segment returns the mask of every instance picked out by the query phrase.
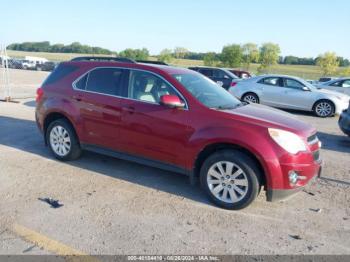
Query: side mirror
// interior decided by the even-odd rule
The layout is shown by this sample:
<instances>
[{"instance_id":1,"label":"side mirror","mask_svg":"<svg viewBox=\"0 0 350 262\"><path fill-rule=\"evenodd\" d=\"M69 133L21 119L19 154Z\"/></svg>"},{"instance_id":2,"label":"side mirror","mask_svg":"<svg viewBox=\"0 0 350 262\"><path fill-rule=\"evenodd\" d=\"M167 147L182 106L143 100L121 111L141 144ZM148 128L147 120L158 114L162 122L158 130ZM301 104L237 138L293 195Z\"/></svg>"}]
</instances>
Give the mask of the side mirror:
<instances>
[{"instance_id":1,"label":"side mirror","mask_svg":"<svg viewBox=\"0 0 350 262\"><path fill-rule=\"evenodd\" d=\"M304 91L311 91L310 88L309 88L305 86L301 89Z\"/></svg>"},{"instance_id":2,"label":"side mirror","mask_svg":"<svg viewBox=\"0 0 350 262\"><path fill-rule=\"evenodd\" d=\"M181 102L180 98L178 96L174 95L164 95L160 97L160 104L166 106L170 108L184 108L185 106L185 104Z\"/></svg>"}]
</instances>

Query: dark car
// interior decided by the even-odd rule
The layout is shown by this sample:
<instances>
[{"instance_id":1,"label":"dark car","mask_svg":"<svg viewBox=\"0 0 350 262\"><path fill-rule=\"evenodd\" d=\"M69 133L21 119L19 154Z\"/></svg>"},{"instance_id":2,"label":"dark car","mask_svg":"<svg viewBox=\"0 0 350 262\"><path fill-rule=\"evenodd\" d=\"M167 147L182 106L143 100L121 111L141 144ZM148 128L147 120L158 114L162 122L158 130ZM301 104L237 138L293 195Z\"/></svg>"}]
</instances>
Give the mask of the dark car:
<instances>
[{"instance_id":1,"label":"dark car","mask_svg":"<svg viewBox=\"0 0 350 262\"><path fill-rule=\"evenodd\" d=\"M79 158L84 149L188 175L193 183L198 177L203 188L213 202L222 207L230 209L240 209L249 205L257 196L263 186L267 192L267 200L272 201L280 199L298 191L321 171L321 163L319 143L314 127L283 112L260 105L242 103L210 79L192 70L168 66L137 63L131 60L111 61L97 61L95 57L93 61L81 59L60 63L37 91L36 121L52 154L61 161L67 161Z\"/></svg>"},{"instance_id":2,"label":"dark car","mask_svg":"<svg viewBox=\"0 0 350 262\"><path fill-rule=\"evenodd\" d=\"M319 78L318 82L320 83L327 82L338 78L336 77L323 77Z\"/></svg>"},{"instance_id":3,"label":"dark car","mask_svg":"<svg viewBox=\"0 0 350 262\"><path fill-rule=\"evenodd\" d=\"M221 68L205 67L189 67L190 70L193 70L198 72L204 75L212 80L222 87L227 90L239 79L236 75L229 71L229 70Z\"/></svg>"},{"instance_id":4,"label":"dark car","mask_svg":"<svg viewBox=\"0 0 350 262\"><path fill-rule=\"evenodd\" d=\"M22 65L21 61L17 59L15 59L11 58L13 59L8 59L8 67L14 69L21 69L23 68Z\"/></svg>"},{"instance_id":5,"label":"dark car","mask_svg":"<svg viewBox=\"0 0 350 262\"><path fill-rule=\"evenodd\" d=\"M48 61L50 62L45 62L41 64L36 64L35 69L38 71L53 71L57 64L58 63L52 62Z\"/></svg>"},{"instance_id":6,"label":"dark car","mask_svg":"<svg viewBox=\"0 0 350 262\"><path fill-rule=\"evenodd\" d=\"M229 69L227 70L234 74L238 77L242 79L244 79L252 77L252 75L247 71L236 69Z\"/></svg>"},{"instance_id":7,"label":"dark car","mask_svg":"<svg viewBox=\"0 0 350 262\"><path fill-rule=\"evenodd\" d=\"M338 123L340 128L346 135L350 136L350 103L349 101L349 106L347 110L344 110L340 116Z\"/></svg>"},{"instance_id":8,"label":"dark car","mask_svg":"<svg viewBox=\"0 0 350 262\"><path fill-rule=\"evenodd\" d=\"M20 60L12 58L7 59L7 60L0 58L0 65L4 66L8 66L8 68L17 69L22 69L22 64ZM4 63L8 62L7 63L7 64Z\"/></svg>"}]
</instances>

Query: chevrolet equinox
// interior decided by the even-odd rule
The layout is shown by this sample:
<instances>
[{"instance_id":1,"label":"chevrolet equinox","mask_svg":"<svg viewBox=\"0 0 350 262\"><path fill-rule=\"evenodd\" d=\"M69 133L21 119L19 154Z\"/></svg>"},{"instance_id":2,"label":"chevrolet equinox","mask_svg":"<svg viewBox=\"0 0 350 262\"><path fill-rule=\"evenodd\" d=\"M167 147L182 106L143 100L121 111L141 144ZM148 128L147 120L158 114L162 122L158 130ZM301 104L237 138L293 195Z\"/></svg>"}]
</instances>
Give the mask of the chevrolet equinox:
<instances>
[{"instance_id":1,"label":"chevrolet equinox","mask_svg":"<svg viewBox=\"0 0 350 262\"><path fill-rule=\"evenodd\" d=\"M218 206L229 209L242 209L253 202L262 187L266 190L267 201L279 200L297 192L321 171L320 144L314 128L291 115L269 107L241 102L211 80L192 70L162 65L145 64L122 58L101 59L88 57L81 57L58 65L37 91L36 121L52 154L61 161L67 161L79 158L83 150L87 150L120 158L187 175L194 181L198 178L209 198Z\"/></svg>"}]
</instances>

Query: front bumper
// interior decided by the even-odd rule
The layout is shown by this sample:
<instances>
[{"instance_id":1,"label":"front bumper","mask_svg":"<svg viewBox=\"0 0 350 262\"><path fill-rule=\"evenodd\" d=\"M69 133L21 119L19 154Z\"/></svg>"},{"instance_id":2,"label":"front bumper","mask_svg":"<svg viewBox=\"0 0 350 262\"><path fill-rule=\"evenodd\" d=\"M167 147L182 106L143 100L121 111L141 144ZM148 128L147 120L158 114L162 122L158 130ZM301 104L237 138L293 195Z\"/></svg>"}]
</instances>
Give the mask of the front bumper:
<instances>
[{"instance_id":1,"label":"front bumper","mask_svg":"<svg viewBox=\"0 0 350 262\"><path fill-rule=\"evenodd\" d=\"M272 202L274 202L287 199L293 196L297 193L301 191L304 187L305 186L301 186L291 189L268 189L266 193L267 199L267 201ZM320 166L319 165L317 173L314 174L304 185L305 185L317 177L320 177L322 172L322 167Z\"/></svg>"},{"instance_id":2,"label":"front bumper","mask_svg":"<svg viewBox=\"0 0 350 262\"><path fill-rule=\"evenodd\" d=\"M343 111L339 119L338 124L340 128L346 135L350 136L350 109Z\"/></svg>"},{"instance_id":3,"label":"front bumper","mask_svg":"<svg viewBox=\"0 0 350 262\"><path fill-rule=\"evenodd\" d=\"M337 103L336 104L336 112L334 112L338 115L342 114L343 111L347 109L348 109L349 103L349 101L343 100Z\"/></svg>"}]
</instances>

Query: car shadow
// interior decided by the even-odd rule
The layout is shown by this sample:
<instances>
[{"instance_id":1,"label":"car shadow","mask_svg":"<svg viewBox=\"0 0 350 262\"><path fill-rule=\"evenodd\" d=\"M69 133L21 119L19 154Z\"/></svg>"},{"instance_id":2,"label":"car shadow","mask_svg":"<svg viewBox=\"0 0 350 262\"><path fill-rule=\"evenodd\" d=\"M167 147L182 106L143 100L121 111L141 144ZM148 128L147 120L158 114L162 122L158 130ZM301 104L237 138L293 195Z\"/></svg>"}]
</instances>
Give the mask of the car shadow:
<instances>
[{"instance_id":1,"label":"car shadow","mask_svg":"<svg viewBox=\"0 0 350 262\"><path fill-rule=\"evenodd\" d=\"M37 101L34 100L30 101L23 103L25 106L32 107L36 107L36 102Z\"/></svg>"},{"instance_id":2,"label":"car shadow","mask_svg":"<svg viewBox=\"0 0 350 262\"><path fill-rule=\"evenodd\" d=\"M199 186L191 186L187 176L150 167L131 162L89 152L84 152L83 157L75 161L65 162L66 164L83 169L92 171L100 174L158 190L213 206L207 199L204 193ZM55 160L47 148L44 144L43 139L34 121L20 119L9 117L0 116L0 144L6 146L41 156L46 158Z\"/></svg>"},{"instance_id":3,"label":"car shadow","mask_svg":"<svg viewBox=\"0 0 350 262\"><path fill-rule=\"evenodd\" d=\"M322 148L328 150L340 152L345 153L350 153L350 138L345 135L342 135L330 134L322 132L318 132L317 134L319 138L322 143Z\"/></svg>"},{"instance_id":4,"label":"car shadow","mask_svg":"<svg viewBox=\"0 0 350 262\"><path fill-rule=\"evenodd\" d=\"M310 116L317 117L313 112L307 111L295 110L291 109L287 109L279 108L279 109L288 113L290 113L296 115Z\"/></svg>"}]
</instances>

